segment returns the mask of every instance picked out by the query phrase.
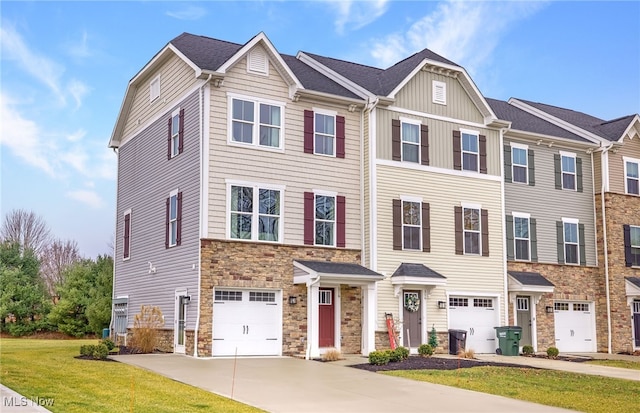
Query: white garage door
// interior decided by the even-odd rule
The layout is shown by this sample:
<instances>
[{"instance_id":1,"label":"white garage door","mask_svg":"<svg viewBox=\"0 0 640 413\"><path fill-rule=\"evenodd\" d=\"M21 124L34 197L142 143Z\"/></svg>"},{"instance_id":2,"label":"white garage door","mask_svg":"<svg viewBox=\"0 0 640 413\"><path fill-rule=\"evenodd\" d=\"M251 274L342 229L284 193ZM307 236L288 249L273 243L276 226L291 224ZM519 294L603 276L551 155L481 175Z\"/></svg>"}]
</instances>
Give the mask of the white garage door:
<instances>
[{"instance_id":1,"label":"white garage door","mask_svg":"<svg viewBox=\"0 0 640 413\"><path fill-rule=\"evenodd\" d=\"M555 330L555 337L556 347L562 352L596 352L595 327L595 323L593 307L593 303L555 301L554 306Z\"/></svg>"},{"instance_id":2,"label":"white garage door","mask_svg":"<svg viewBox=\"0 0 640 413\"><path fill-rule=\"evenodd\" d=\"M253 290L222 290L216 289L214 296L213 315L213 347L212 351L214 356L244 356L281 355L282 345L281 310L281 293L277 291Z\"/></svg>"},{"instance_id":3,"label":"white garage door","mask_svg":"<svg viewBox=\"0 0 640 413\"><path fill-rule=\"evenodd\" d=\"M472 349L477 353L495 353L497 345L496 336L494 327L499 325L498 311L496 309L496 299L489 297L461 297L451 296L449 299L449 329L467 330L466 349Z\"/></svg>"}]
</instances>

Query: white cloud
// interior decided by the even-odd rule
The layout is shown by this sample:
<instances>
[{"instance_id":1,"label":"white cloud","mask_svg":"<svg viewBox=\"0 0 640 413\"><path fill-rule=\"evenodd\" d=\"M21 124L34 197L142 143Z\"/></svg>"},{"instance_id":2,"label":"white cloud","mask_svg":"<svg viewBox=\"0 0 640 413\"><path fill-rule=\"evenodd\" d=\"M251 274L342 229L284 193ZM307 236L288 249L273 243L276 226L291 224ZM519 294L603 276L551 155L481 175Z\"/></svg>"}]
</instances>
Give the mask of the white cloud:
<instances>
[{"instance_id":1,"label":"white cloud","mask_svg":"<svg viewBox=\"0 0 640 413\"><path fill-rule=\"evenodd\" d=\"M77 190L73 191L70 191L65 194L72 199L85 204L92 208L99 209L104 205L104 201L102 199L95 191L85 190Z\"/></svg>"},{"instance_id":2,"label":"white cloud","mask_svg":"<svg viewBox=\"0 0 640 413\"><path fill-rule=\"evenodd\" d=\"M71 79L71 81L69 81L67 89L73 98L76 104L76 110L82 106L82 100L84 96L88 93L89 89L84 83L75 79Z\"/></svg>"},{"instance_id":3,"label":"white cloud","mask_svg":"<svg viewBox=\"0 0 640 413\"><path fill-rule=\"evenodd\" d=\"M175 18L181 20L197 20L205 16L207 12L203 7L190 6L180 11L168 11L165 13L167 16Z\"/></svg>"},{"instance_id":4,"label":"white cloud","mask_svg":"<svg viewBox=\"0 0 640 413\"><path fill-rule=\"evenodd\" d=\"M77 131L67 135L66 139L71 142L77 142L83 139L86 135L86 130L82 129L77 130Z\"/></svg>"},{"instance_id":5,"label":"white cloud","mask_svg":"<svg viewBox=\"0 0 640 413\"><path fill-rule=\"evenodd\" d=\"M83 30L81 38L78 42L74 43L69 43L67 47L69 55L78 58L87 58L92 56L93 54L90 49L88 43L88 33L84 30Z\"/></svg>"},{"instance_id":6,"label":"white cloud","mask_svg":"<svg viewBox=\"0 0 640 413\"><path fill-rule=\"evenodd\" d=\"M389 35L385 38L374 41L371 54L382 67L386 67L415 52L427 48L465 67L472 74L489 59L503 34L514 24L532 15L544 7L545 3L517 2L461 2L449 0L439 4L434 11L418 20L405 31Z\"/></svg>"},{"instance_id":7,"label":"white cloud","mask_svg":"<svg viewBox=\"0 0 640 413\"><path fill-rule=\"evenodd\" d=\"M388 8L388 0L371 0L367 1L339 0L329 0L325 2L334 9L337 14L335 24L336 30L339 34L343 34L347 26L352 30L357 30L371 23L376 20L386 12Z\"/></svg>"}]
</instances>

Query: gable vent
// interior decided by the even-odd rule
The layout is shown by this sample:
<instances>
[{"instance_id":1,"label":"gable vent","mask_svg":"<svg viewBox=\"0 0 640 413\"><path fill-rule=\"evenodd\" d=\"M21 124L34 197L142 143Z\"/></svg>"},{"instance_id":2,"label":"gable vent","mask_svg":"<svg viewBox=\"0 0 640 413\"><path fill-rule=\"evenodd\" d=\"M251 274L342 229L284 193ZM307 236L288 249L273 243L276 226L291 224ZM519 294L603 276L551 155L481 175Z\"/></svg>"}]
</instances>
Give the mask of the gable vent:
<instances>
[{"instance_id":1,"label":"gable vent","mask_svg":"<svg viewBox=\"0 0 640 413\"><path fill-rule=\"evenodd\" d=\"M266 54L264 50L258 49L254 49L249 53L248 58L247 67L248 72L259 73L264 74L268 74L268 59Z\"/></svg>"},{"instance_id":2,"label":"gable vent","mask_svg":"<svg viewBox=\"0 0 640 413\"><path fill-rule=\"evenodd\" d=\"M432 85L433 89L433 93L432 98L434 103L446 105L446 83L438 81L433 81Z\"/></svg>"}]
</instances>

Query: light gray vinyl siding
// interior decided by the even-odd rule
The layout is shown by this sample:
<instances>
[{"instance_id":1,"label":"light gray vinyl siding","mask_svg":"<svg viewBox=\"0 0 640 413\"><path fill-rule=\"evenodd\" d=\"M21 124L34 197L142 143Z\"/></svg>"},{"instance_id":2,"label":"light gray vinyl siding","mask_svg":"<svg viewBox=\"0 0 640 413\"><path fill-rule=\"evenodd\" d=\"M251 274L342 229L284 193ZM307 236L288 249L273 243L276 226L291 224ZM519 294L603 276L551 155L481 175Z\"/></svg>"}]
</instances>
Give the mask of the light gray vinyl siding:
<instances>
[{"instance_id":1,"label":"light gray vinyl siding","mask_svg":"<svg viewBox=\"0 0 640 413\"><path fill-rule=\"evenodd\" d=\"M501 172L500 157L500 142L499 131L474 127L466 125L417 116L412 116L384 109L377 109L377 132L376 151L377 159L392 160L392 141L391 137L392 119L406 118L418 120L429 127L429 152L430 166L448 169L453 169L453 131L464 129L477 131L481 135L485 135L487 142L487 171L489 175L499 176Z\"/></svg>"},{"instance_id":2,"label":"light gray vinyl siding","mask_svg":"<svg viewBox=\"0 0 640 413\"><path fill-rule=\"evenodd\" d=\"M176 289L186 288L191 298L187 316L187 329L194 329L198 305L199 213L200 185L199 180L199 115L198 92L191 94L179 107L184 109L184 151L172 159L167 160L168 119L177 107L168 107L163 116L119 149L115 275L114 296L128 296L129 328L133 325L134 314L139 313L142 305L155 305L160 307L165 318L165 328L172 329L174 320L174 294ZM165 237L166 201L171 191L178 189L183 194L181 245L165 249ZM130 260L123 260L123 213L131 208ZM156 269L156 273L149 274L149 261Z\"/></svg>"},{"instance_id":3,"label":"light gray vinyl siding","mask_svg":"<svg viewBox=\"0 0 640 413\"><path fill-rule=\"evenodd\" d=\"M631 139L625 138L623 146L616 152L610 151L608 152L609 162L609 191L614 193L625 194L625 182L626 178L624 174L624 162L623 157L627 157L635 159L640 159L640 139Z\"/></svg>"},{"instance_id":4,"label":"light gray vinyl siding","mask_svg":"<svg viewBox=\"0 0 640 413\"><path fill-rule=\"evenodd\" d=\"M478 123L484 123L484 118L469 96L467 92L456 78L428 72L420 71L396 94L396 101L393 105L420 112ZM446 105L433 103L432 96L432 81L434 80L446 83Z\"/></svg>"},{"instance_id":5,"label":"light gray vinyl siding","mask_svg":"<svg viewBox=\"0 0 640 413\"><path fill-rule=\"evenodd\" d=\"M592 179L592 166L591 157L585 151L554 146L550 148L546 145L536 145L535 141L516 140L505 136L505 146L512 142L528 145L528 149L534 151L535 165L535 185L531 186L523 183L505 183L505 200L506 214L510 216L513 212L528 213L536 220L538 262L558 264L556 222L565 218L578 219L580 224L584 224L585 232L585 239L586 265L591 266L596 266L596 255L594 217L594 197ZM556 189L554 174L554 157L559 151L572 152L582 161L583 192Z\"/></svg>"}]
</instances>

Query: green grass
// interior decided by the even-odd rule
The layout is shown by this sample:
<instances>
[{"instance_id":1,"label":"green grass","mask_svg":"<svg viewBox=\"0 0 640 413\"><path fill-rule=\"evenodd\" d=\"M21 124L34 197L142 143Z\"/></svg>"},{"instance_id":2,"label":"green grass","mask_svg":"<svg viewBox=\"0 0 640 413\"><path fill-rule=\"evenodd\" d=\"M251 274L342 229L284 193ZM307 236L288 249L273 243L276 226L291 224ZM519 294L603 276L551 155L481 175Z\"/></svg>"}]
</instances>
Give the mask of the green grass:
<instances>
[{"instance_id":1,"label":"green grass","mask_svg":"<svg viewBox=\"0 0 640 413\"><path fill-rule=\"evenodd\" d=\"M608 413L637 411L640 391L640 382L556 371L521 368L495 367L483 366L448 371L440 370L416 370L383 372L384 374L440 384L553 406L587 412Z\"/></svg>"},{"instance_id":2,"label":"green grass","mask_svg":"<svg viewBox=\"0 0 640 413\"><path fill-rule=\"evenodd\" d=\"M592 364L610 367L614 367L630 369L640 370L640 361L614 360L591 360L586 363Z\"/></svg>"},{"instance_id":3,"label":"green grass","mask_svg":"<svg viewBox=\"0 0 640 413\"><path fill-rule=\"evenodd\" d=\"M99 340L45 340L1 338L0 343L0 382L24 396L30 399L35 397L54 400L54 405L46 407L53 412L77 413L92 412L260 412L260 410L208 392L123 363L83 360L75 359L82 344L97 344Z\"/></svg>"}]
</instances>

